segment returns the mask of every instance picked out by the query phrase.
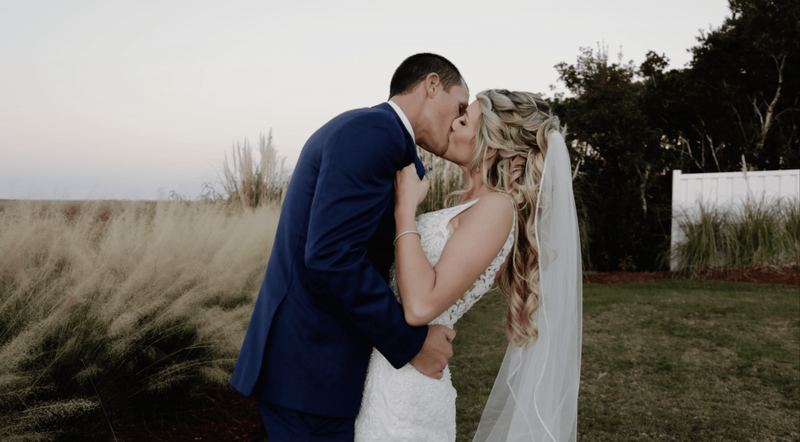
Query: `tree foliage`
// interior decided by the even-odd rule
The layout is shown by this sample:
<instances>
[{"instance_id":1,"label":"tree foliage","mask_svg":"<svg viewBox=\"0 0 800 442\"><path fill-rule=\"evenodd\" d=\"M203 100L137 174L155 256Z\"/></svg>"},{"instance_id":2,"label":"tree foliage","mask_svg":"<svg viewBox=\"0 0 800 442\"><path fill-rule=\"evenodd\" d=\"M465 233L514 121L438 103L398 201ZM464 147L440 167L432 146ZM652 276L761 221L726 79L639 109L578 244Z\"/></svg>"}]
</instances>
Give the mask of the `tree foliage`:
<instances>
[{"instance_id":1,"label":"tree foliage","mask_svg":"<svg viewBox=\"0 0 800 442\"><path fill-rule=\"evenodd\" d=\"M690 49L694 58L686 68L667 70L669 58L651 51L640 66L623 62L621 53L616 61L610 60L607 48L581 48L576 64L560 63L556 66L559 77L573 96L556 95L552 103L568 128L576 169L575 189L592 218L590 260L598 270L656 269L664 265L671 214L671 173L678 169L688 173L737 171L746 166L749 170L800 169L800 96L800 4L794 0L728 0L731 14L718 29L700 33L697 46Z\"/></svg>"},{"instance_id":2,"label":"tree foliage","mask_svg":"<svg viewBox=\"0 0 800 442\"><path fill-rule=\"evenodd\" d=\"M800 123L798 95L800 88L800 3L788 0L730 0L731 15L720 28L698 37L699 45L691 49L694 57L689 69L666 71L654 69L645 78L649 94L649 114L662 122L661 127L678 152L677 168L690 172L721 172L741 169L743 158L748 168L758 170L792 169L800 167L800 139L797 134Z\"/></svg>"}]
</instances>

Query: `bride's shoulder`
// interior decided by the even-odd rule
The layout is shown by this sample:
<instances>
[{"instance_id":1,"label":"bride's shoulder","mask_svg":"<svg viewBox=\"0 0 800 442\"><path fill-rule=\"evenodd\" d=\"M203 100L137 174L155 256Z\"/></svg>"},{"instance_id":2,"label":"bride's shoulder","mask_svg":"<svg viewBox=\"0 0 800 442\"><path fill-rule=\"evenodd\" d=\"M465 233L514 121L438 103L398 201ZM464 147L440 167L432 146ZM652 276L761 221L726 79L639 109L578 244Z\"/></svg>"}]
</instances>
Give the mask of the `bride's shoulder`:
<instances>
[{"instance_id":1,"label":"bride's shoulder","mask_svg":"<svg viewBox=\"0 0 800 442\"><path fill-rule=\"evenodd\" d=\"M498 192L491 192L481 197L474 206L466 213L473 212L464 218L472 218L474 221L499 226L508 226L509 230L515 214L513 203L508 195Z\"/></svg>"},{"instance_id":2,"label":"bride's shoulder","mask_svg":"<svg viewBox=\"0 0 800 442\"><path fill-rule=\"evenodd\" d=\"M482 196L475 205L475 208L481 210L497 210L499 216L505 215L510 219L512 214L514 213L514 209L513 202L509 196L503 193L494 191Z\"/></svg>"}]
</instances>

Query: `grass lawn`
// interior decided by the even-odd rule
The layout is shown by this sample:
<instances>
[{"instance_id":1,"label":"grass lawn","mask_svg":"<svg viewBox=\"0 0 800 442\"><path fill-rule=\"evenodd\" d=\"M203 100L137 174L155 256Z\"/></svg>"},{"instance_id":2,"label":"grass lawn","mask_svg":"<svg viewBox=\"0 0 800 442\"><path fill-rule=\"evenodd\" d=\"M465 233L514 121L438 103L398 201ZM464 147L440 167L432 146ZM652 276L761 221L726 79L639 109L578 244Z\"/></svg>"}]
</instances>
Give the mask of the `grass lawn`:
<instances>
[{"instance_id":1,"label":"grass lawn","mask_svg":"<svg viewBox=\"0 0 800 442\"><path fill-rule=\"evenodd\" d=\"M753 441L800 441L800 288L793 286L690 280L659 280L646 282L608 285L584 284L583 348L578 423L579 441L648 441L652 440ZM457 335L450 365L458 395L457 406L458 441L471 441L507 345L503 322L505 302L501 294L492 291L456 324Z\"/></svg>"}]
</instances>

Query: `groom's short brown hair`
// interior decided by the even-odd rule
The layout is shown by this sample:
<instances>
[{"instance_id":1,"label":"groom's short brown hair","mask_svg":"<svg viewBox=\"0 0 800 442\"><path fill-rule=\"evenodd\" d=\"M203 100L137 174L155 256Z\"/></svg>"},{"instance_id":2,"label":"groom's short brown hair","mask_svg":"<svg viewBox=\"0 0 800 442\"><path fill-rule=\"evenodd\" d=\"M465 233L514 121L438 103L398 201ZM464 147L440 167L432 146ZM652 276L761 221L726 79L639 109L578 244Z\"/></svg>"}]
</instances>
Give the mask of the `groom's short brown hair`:
<instances>
[{"instance_id":1,"label":"groom's short brown hair","mask_svg":"<svg viewBox=\"0 0 800 442\"><path fill-rule=\"evenodd\" d=\"M466 90L466 84L456 66L444 57L430 53L420 53L411 56L404 60L396 70L392 78L390 85L390 97L397 95L402 95L410 92L431 73L435 73L439 75L439 79L447 93L453 85L462 85Z\"/></svg>"}]
</instances>

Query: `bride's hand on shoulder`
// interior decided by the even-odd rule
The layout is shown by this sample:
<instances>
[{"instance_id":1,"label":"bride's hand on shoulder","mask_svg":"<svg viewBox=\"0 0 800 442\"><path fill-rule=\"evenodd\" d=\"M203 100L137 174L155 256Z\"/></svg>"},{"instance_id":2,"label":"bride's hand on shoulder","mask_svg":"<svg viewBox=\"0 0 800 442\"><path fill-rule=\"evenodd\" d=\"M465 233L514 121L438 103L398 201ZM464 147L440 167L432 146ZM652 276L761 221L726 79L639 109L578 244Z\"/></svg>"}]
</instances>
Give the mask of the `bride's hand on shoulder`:
<instances>
[{"instance_id":1,"label":"bride's hand on shoulder","mask_svg":"<svg viewBox=\"0 0 800 442\"><path fill-rule=\"evenodd\" d=\"M419 179L416 169L415 164L413 162L396 173L394 182L395 204L395 212L406 210L411 212L415 212L418 205L424 200L429 188L429 183L427 179Z\"/></svg>"}]
</instances>

